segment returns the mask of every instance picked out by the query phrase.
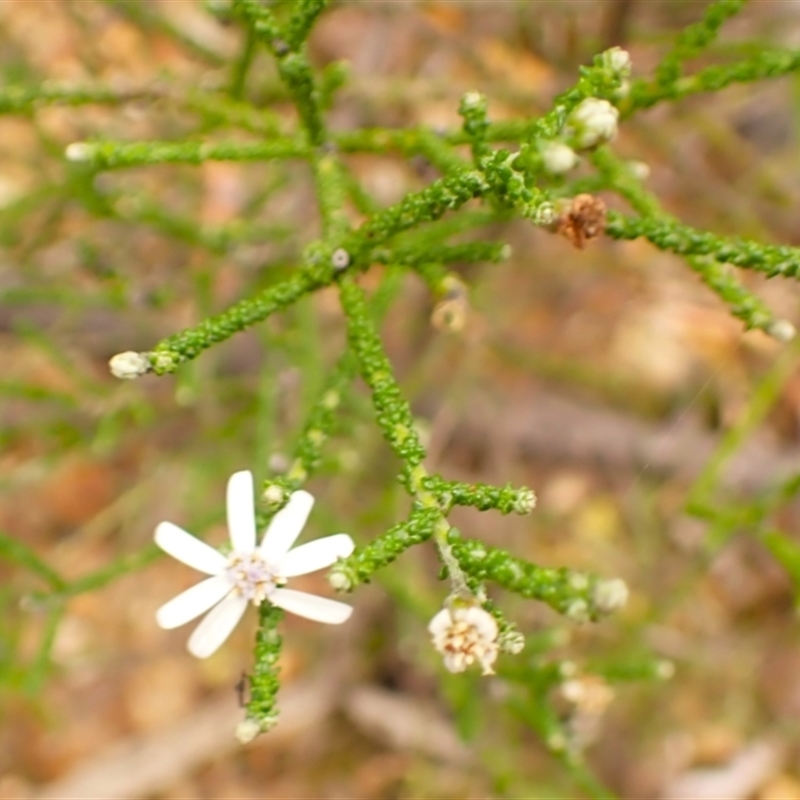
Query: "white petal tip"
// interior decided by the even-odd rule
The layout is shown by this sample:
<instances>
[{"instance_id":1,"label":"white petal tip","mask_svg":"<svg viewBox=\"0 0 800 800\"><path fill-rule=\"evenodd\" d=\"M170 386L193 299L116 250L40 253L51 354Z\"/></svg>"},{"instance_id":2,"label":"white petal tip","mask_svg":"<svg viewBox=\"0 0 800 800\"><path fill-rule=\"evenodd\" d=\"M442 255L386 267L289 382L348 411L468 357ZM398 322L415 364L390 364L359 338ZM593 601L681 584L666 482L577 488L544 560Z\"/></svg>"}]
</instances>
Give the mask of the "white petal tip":
<instances>
[{"instance_id":1,"label":"white petal tip","mask_svg":"<svg viewBox=\"0 0 800 800\"><path fill-rule=\"evenodd\" d=\"M193 645L190 640L187 646L188 652L193 656L199 659L203 660L210 657L216 650L206 652L201 646L197 645Z\"/></svg>"},{"instance_id":2,"label":"white petal tip","mask_svg":"<svg viewBox=\"0 0 800 800\"><path fill-rule=\"evenodd\" d=\"M161 607L156 612L155 617L158 627L164 630L169 630L178 626L171 625L169 617L163 614Z\"/></svg>"},{"instance_id":3,"label":"white petal tip","mask_svg":"<svg viewBox=\"0 0 800 800\"><path fill-rule=\"evenodd\" d=\"M338 558L345 558L350 556L353 552L355 548L355 543L351 537L347 534L337 534L342 537L338 553Z\"/></svg>"},{"instance_id":4,"label":"white petal tip","mask_svg":"<svg viewBox=\"0 0 800 800\"><path fill-rule=\"evenodd\" d=\"M335 618L332 616L328 619L324 621L326 624L330 624L335 625L342 624L348 621L352 615L353 611L353 607L347 607L347 610L342 612L339 616Z\"/></svg>"}]
</instances>

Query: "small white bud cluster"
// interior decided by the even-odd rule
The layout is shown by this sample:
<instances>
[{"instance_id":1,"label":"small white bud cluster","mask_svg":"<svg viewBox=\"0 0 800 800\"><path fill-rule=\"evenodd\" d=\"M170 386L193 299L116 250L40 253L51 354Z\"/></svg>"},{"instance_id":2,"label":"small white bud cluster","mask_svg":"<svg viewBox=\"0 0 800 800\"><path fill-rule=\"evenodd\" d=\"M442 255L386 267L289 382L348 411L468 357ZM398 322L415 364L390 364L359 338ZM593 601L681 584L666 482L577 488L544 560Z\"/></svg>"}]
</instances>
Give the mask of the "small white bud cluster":
<instances>
[{"instance_id":1,"label":"small white bud cluster","mask_svg":"<svg viewBox=\"0 0 800 800\"><path fill-rule=\"evenodd\" d=\"M266 732L273 728L278 722L278 715L275 713L264 719L260 722L252 717L247 717L236 726L235 731L235 738L242 744L246 744L252 741L262 733Z\"/></svg>"},{"instance_id":2,"label":"small white bud cluster","mask_svg":"<svg viewBox=\"0 0 800 800\"><path fill-rule=\"evenodd\" d=\"M583 623L590 621L589 607L585 600L578 598L570 602L564 612L567 617L575 622Z\"/></svg>"},{"instance_id":3,"label":"small white bud cluster","mask_svg":"<svg viewBox=\"0 0 800 800\"><path fill-rule=\"evenodd\" d=\"M675 665L671 660L662 659L656 664L655 671L656 677L661 680L670 680L675 674Z\"/></svg>"},{"instance_id":4,"label":"small white bud cluster","mask_svg":"<svg viewBox=\"0 0 800 800\"><path fill-rule=\"evenodd\" d=\"M127 380L133 380L147 373L151 368L151 362L148 354L131 351L128 351L118 354L112 357L109 362L110 371L116 378Z\"/></svg>"},{"instance_id":5,"label":"small white bud cluster","mask_svg":"<svg viewBox=\"0 0 800 800\"><path fill-rule=\"evenodd\" d=\"M541 153L543 164L545 171L552 175L561 175L573 169L579 163L579 157L572 148L561 142L551 141L546 143L542 149Z\"/></svg>"},{"instance_id":6,"label":"small white bud cluster","mask_svg":"<svg viewBox=\"0 0 800 800\"><path fill-rule=\"evenodd\" d=\"M622 78L626 78L630 76L632 67L632 61L629 53L625 50L619 47L613 47L602 54L602 62L604 67L616 75Z\"/></svg>"},{"instance_id":7,"label":"small white bud cluster","mask_svg":"<svg viewBox=\"0 0 800 800\"><path fill-rule=\"evenodd\" d=\"M235 731L235 738L242 744L246 744L254 740L261 732L261 725L254 719L249 717L237 724Z\"/></svg>"},{"instance_id":8,"label":"small white bud cluster","mask_svg":"<svg viewBox=\"0 0 800 800\"><path fill-rule=\"evenodd\" d=\"M339 271L347 268L350 263L350 254L343 248L338 248L332 253L331 262L334 268Z\"/></svg>"},{"instance_id":9,"label":"small white bud cluster","mask_svg":"<svg viewBox=\"0 0 800 800\"><path fill-rule=\"evenodd\" d=\"M525 636L520 632L514 629L505 631L499 635L498 640L499 649L503 652L513 655L519 654L525 648Z\"/></svg>"},{"instance_id":10,"label":"small white bud cluster","mask_svg":"<svg viewBox=\"0 0 800 800\"><path fill-rule=\"evenodd\" d=\"M651 171L650 167L647 163L642 161L632 160L627 163L627 166L633 176L638 180L643 181L650 177Z\"/></svg>"},{"instance_id":11,"label":"small white bud cluster","mask_svg":"<svg viewBox=\"0 0 800 800\"><path fill-rule=\"evenodd\" d=\"M537 226L547 227L553 224L558 217L558 213L554 204L546 201L539 204L532 209L526 209L526 214Z\"/></svg>"},{"instance_id":12,"label":"small white bud cluster","mask_svg":"<svg viewBox=\"0 0 800 800\"><path fill-rule=\"evenodd\" d=\"M568 119L568 131L572 136L573 143L579 149L587 149L610 141L616 136L619 115L619 111L607 100L591 97L587 97L573 110Z\"/></svg>"},{"instance_id":13,"label":"small white bud cluster","mask_svg":"<svg viewBox=\"0 0 800 800\"><path fill-rule=\"evenodd\" d=\"M461 107L465 110L471 110L479 108L485 103L485 96L479 92L475 91L471 91L463 94L461 101Z\"/></svg>"},{"instance_id":14,"label":"small white bud cluster","mask_svg":"<svg viewBox=\"0 0 800 800\"><path fill-rule=\"evenodd\" d=\"M497 623L493 617L476 603L460 601L456 599L451 602L450 607L445 607L434 616L428 627L435 648L443 655L445 667L452 673L463 672L476 661L482 666L484 676L494 674L492 667L497 657L499 651Z\"/></svg>"},{"instance_id":15,"label":"small white bud cluster","mask_svg":"<svg viewBox=\"0 0 800 800\"><path fill-rule=\"evenodd\" d=\"M334 590L341 592L349 591L353 588L351 580L344 570L334 567L328 575L328 579L329 583Z\"/></svg>"},{"instance_id":16,"label":"small white bud cluster","mask_svg":"<svg viewBox=\"0 0 800 800\"><path fill-rule=\"evenodd\" d=\"M84 142L73 142L66 147L65 152L65 156L68 161L75 163L84 163L92 160L94 153L94 147L90 143Z\"/></svg>"},{"instance_id":17,"label":"small white bud cluster","mask_svg":"<svg viewBox=\"0 0 800 800\"><path fill-rule=\"evenodd\" d=\"M520 515L526 515L531 513L536 504L536 494L531 490L526 488L519 490L514 505L514 512Z\"/></svg>"},{"instance_id":18,"label":"small white bud cluster","mask_svg":"<svg viewBox=\"0 0 800 800\"><path fill-rule=\"evenodd\" d=\"M783 343L787 343L791 341L795 338L797 332L795 327L792 323L785 319L777 319L768 325L765 331L768 335Z\"/></svg>"},{"instance_id":19,"label":"small white bud cluster","mask_svg":"<svg viewBox=\"0 0 800 800\"><path fill-rule=\"evenodd\" d=\"M272 508L276 508L282 505L287 498L285 490L280 486L276 484L270 484L265 490L262 495L262 498L266 505Z\"/></svg>"},{"instance_id":20,"label":"small white bud cluster","mask_svg":"<svg viewBox=\"0 0 800 800\"><path fill-rule=\"evenodd\" d=\"M593 599L595 607L602 613L611 613L623 607L627 602L629 595L629 591L625 582L620 579L612 579L610 580L600 581L596 586L593 593Z\"/></svg>"}]
</instances>

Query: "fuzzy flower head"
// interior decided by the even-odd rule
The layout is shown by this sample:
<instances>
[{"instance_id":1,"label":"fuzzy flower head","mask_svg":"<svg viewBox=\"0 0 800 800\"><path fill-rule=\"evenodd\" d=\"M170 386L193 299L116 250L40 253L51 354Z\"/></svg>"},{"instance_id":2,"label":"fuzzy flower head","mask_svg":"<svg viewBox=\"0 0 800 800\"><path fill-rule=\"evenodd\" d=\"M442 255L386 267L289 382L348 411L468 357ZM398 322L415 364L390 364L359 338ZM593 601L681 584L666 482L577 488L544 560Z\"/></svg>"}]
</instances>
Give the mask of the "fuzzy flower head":
<instances>
[{"instance_id":1,"label":"fuzzy flower head","mask_svg":"<svg viewBox=\"0 0 800 800\"><path fill-rule=\"evenodd\" d=\"M225 555L172 523L163 521L156 527L155 542L166 552L183 563L210 576L172 599L156 611L157 624L164 629L176 628L208 612L192 634L188 643L188 650L199 659L212 655L228 637L241 618L248 604L257 606L266 601L289 612L323 623L338 624L345 622L352 614L352 607L346 604L283 587L290 578L319 570L352 553L355 545L348 534L335 534L291 549L304 526L314 502L313 497L305 491L293 492L286 506L274 516L260 544L256 540L253 476L248 470L231 475L227 489L227 519L232 551Z\"/></svg>"},{"instance_id":2,"label":"fuzzy flower head","mask_svg":"<svg viewBox=\"0 0 800 800\"><path fill-rule=\"evenodd\" d=\"M484 676L494 674L492 666L496 659L499 651L498 638L498 627L494 618L477 604L460 605L454 602L450 607L446 607L436 614L427 628L431 634L434 647L443 655L445 667L452 673L462 672L476 661L482 666Z\"/></svg>"},{"instance_id":3,"label":"fuzzy flower head","mask_svg":"<svg viewBox=\"0 0 800 800\"><path fill-rule=\"evenodd\" d=\"M610 141L616 136L619 114L618 110L607 100L591 97L582 100L569 116L568 123L568 129L573 135L573 145L581 150L590 148Z\"/></svg>"},{"instance_id":4,"label":"fuzzy flower head","mask_svg":"<svg viewBox=\"0 0 800 800\"><path fill-rule=\"evenodd\" d=\"M544 168L550 175L561 175L573 169L579 163L579 158L572 148L562 142L550 141L543 146L541 153Z\"/></svg>"},{"instance_id":5,"label":"fuzzy flower head","mask_svg":"<svg viewBox=\"0 0 800 800\"><path fill-rule=\"evenodd\" d=\"M110 370L115 377L125 380L131 380L137 378L146 373L150 370L151 366L149 358L146 354L131 351L127 351L122 353L117 354L110 359L109 364Z\"/></svg>"},{"instance_id":6,"label":"fuzzy flower head","mask_svg":"<svg viewBox=\"0 0 800 800\"><path fill-rule=\"evenodd\" d=\"M613 47L602 54L602 63L605 68L617 76L624 78L630 76L632 67L632 61L629 53L625 50L619 47Z\"/></svg>"}]
</instances>

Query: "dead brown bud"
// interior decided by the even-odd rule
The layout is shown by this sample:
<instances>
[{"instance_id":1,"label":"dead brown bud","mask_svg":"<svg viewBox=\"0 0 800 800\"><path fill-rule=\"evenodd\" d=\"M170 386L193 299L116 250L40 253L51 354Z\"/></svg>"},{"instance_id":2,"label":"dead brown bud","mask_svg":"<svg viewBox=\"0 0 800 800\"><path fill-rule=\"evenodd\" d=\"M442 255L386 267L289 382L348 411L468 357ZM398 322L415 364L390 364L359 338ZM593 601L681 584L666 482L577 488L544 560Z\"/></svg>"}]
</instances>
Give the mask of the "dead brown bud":
<instances>
[{"instance_id":1,"label":"dead brown bud","mask_svg":"<svg viewBox=\"0 0 800 800\"><path fill-rule=\"evenodd\" d=\"M603 234L606 223L606 205L601 199L589 194L580 194L573 198L568 206L563 209L556 223L556 231L567 239L577 248L582 250L586 242Z\"/></svg>"}]
</instances>

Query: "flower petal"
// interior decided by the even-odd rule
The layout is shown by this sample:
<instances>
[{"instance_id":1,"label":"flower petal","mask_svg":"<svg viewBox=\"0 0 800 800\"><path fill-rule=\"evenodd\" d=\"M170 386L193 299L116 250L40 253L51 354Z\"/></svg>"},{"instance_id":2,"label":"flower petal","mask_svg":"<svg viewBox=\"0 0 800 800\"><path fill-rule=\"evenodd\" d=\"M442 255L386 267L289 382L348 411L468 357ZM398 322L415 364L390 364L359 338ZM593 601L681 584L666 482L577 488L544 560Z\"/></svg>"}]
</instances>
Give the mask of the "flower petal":
<instances>
[{"instance_id":1,"label":"flower petal","mask_svg":"<svg viewBox=\"0 0 800 800\"><path fill-rule=\"evenodd\" d=\"M180 626L198 617L225 597L233 589L226 575L219 575L208 578L186 590L163 605L156 612L157 624L164 629L172 629Z\"/></svg>"},{"instance_id":2,"label":"flower petal","mask_svg":"<svg viewBox=\"0 0 800 800\"><path fill-rule=\"evenodd\" d=\"M443 608L433 617L429 624L428 629L434 638L444 636L452 625L453 621L449 609Z\"/></svg>"},{"instance_id":3,"label":"flower petal","mask_svg":"<svg viewBox=\"0 0 800 800\"><path fill-rule=\"evenodd\" d=\"M225 567L227 560L223 555L212 547L171 522L162 522L156 527L155 540L158 546L167 553L183 563L201 572L212 575L219 574Z\"/></svg>"},{"instance_id":4,"label":"flower petal","mask_svg":"<svg viewBox=\"0 0 800 800\"><path fill-rule=\"evenodd\" d=\"M251 471L240 471L230 477L227 487L227 517L229 534L234 551L241 553L254 552L256 544L256 530L253 477Z\"/></svg>"},{"instance_id":5,"label":"flower petal","mask_svg":"<svg viewBox=\"0 0 800 800\"><path fill-rule=\"evenodd\" d=\"M302 545L290 551L280 562L279 571L282 577L288 578L313 572L331 565L339 558L348 556L353 552L355 545L350 535L340 533L316 540Z\"/></svg>"},{"instance_id":6,"label":"flower petal","mask_svg":"<svg viewBox=\"0 0 800 800\"><path fill-rule=\"evenodd\" d=\"M315 621L330 624L340 624L346 621L352 614L353 608L347 604L303 592L289 589L280 588L275 590L269 595L269 600L272 604L289 612Z\"/></svg>"},{"instance_id":7,"label":"flower petal","mask_svg":"<svg viewBox=\"0 0 800 800\"><path fill-rule=\"evenodd\" d=\"M225 641L241 618L249 602L242 595L232 592L209 612L193 632L188 642L188 648L190 653L198 658L206 658L213 654Z\"/></svg>"},{"instance_id":8,"label":"flower petal","mask_svg":"<svg viewBox=\"0 0 800 800\"><path fill-rule=\"evenodd\" d=\"M275 563L280 561L288 552L303 529L314 503L314 497L306 491L300 490L292 493L287 505L275 514L260 545L259 550L265 560Z\"/></svg>"}]
</instances>

